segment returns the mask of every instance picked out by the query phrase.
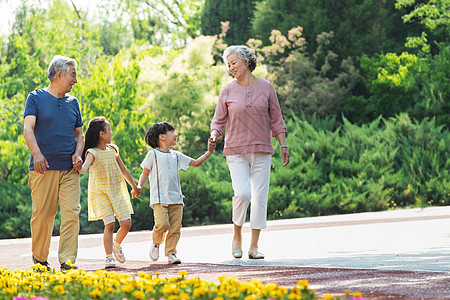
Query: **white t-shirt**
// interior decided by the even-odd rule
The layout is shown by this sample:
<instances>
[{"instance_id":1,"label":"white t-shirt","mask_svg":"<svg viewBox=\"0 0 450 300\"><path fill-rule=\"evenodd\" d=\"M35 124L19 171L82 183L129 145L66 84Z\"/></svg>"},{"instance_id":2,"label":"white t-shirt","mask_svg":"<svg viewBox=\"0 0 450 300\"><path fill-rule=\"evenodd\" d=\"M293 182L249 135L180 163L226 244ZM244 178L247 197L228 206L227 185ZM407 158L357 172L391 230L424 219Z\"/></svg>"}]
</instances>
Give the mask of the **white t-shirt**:
<instances>
[{"instance_id":1,"label":"white t-shirt","mask_svg":"<svg viewBox=\"0 0 450 300\"><path fill-rule=\"evenodd\" d=\"M149 178L150 188L150 206L160 203L165 205L172 204L184 204L183 201L184 196L182 194L178 171L179 169L187 170L192 159L192 158L174 150L170 150L169 152L165 152L158 149L152 149L147 154L140 167L150 170Z\"/></svg>"}]
</instances>

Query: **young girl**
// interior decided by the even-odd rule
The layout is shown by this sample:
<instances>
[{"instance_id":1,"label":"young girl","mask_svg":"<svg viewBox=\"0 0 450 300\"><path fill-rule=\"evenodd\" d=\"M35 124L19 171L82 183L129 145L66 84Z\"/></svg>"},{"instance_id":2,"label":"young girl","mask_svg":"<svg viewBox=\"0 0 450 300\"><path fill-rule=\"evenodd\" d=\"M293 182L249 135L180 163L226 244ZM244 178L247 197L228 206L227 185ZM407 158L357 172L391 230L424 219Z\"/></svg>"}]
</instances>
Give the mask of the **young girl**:
<instances>
[{"instance_id":1,"label":"young girl","mask_svg":"<svg viewBox=\"0 0 450 300\"><path fill-rule=\"evenodd\" d=\"M139 180L138 188L141 188L149 177L150 185L150 204L153 209L155 224L153 229L152 244L149 252L151 260L156 261L159 259L159 246L164 241L164 237L167 231L165 242L165 256L167 256L169 264L178 264L182 262L176 255L176 247L180 237L180 230L182 225L183 201L184 197L181 192L178 170L182 169L186 170L189 166L198 167L211 155L216 145L211 138L208 142L208 151L197 159L193 159L179 152L169 149L177 144L177 136L172 125L166 122L155 124L149 128L145 138L146 143L155 149L149 151L141 166L143 170Z\"/></svg>"},{"instance_id":2,"label":"young girl","mask_svg":"<svg viewBox=\"0 0 450 300\"><path fill-rule=\"evenodd\" d=\"M105 268L114 268L116 265L112 252L117 260L121 263L125 262L125 257L122 251L121 244L131 227L131 215L133 211L126 184L124 178L132 186L132 196L138 198L140 195L140 190L136 185L129 172L119 156L119 150L117 146L111 143L112 132L110 124L106 121L105 117L97 117L90 120L85 136L85 147L83 153L84 164L79 172L86 173L89 169L88 210L89 221L103 219L105 226L103 240L106 256ZM116 239L113 243L113 236L115 224L115 216L119 221L120 227L116 235Z\"/></svg>"}]
</instances>

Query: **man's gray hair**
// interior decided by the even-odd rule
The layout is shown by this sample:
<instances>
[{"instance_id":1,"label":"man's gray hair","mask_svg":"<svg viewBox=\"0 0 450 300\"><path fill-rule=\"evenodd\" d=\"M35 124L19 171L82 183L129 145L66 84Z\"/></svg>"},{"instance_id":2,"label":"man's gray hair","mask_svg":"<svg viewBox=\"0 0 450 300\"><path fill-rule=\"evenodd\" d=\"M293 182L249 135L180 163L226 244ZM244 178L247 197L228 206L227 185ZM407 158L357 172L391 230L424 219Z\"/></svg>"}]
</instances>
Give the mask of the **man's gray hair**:
<instances>
[{"instance_id":1,"label":"man's gray hair","mask_svg":"<svg viewBox=\"0 0 450 300\"><path fill-rule=\"evenodd\" d=\"M50 80L54 78L57 74L59 72L61 72L66 75L69 70L70 66L75 66L73 67L77 68L77 61L71 58L59 55L56 55L56 57L55 55L50 63L48 70L48 79Z\"/></svg>"},{"instance_id":2,"label":"man's gray hair","mask_svg":"<svg viewBox=\"0 0 450 300\"><path fill-rule=\"evenodd\" d=\"M226 48L223 54L223 60L228 69L228 56L234 53L236 53L241 59L245 60L251 72L256 68L257 62L256 55L254 50L245 45L233 45L235 46L230 46Z\"/></svg>"}]
</instances>

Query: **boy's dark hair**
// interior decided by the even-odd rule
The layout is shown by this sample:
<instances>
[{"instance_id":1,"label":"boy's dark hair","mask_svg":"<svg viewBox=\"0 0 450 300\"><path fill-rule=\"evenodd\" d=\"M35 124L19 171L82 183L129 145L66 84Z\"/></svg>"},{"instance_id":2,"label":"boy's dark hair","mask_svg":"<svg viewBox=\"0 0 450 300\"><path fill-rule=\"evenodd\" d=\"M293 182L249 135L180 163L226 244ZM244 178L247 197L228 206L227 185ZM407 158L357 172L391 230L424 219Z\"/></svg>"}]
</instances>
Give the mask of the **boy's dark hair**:
<instances>
[{"instance_id":1,"label":"boy's dark hair","mask_svg":"<svg viewBox=\"0 0 450 300\"><path fill-rule=\"evenodd\" d=\"M175 129L172 125L167 122L161 122L153 125L148 129L145 139L145 142L153 148L155 148L159 147L159 136L160 134L164 134Z\"/></svg>"},{"instance_id":2,"label":"boy's dark hair","mask_svg":"<svg viewBox=\"0 0 450 300\"><path fill-rule=\"evenodd\" d=\"M93 148L99 145L99 135L101 131L106 131L106 118L102 116L101 116L93 118L89 121L87 131L86 129L85 138L85 145L82 156L82 159L85 160L85 156L86 152L89 148Z\"/></svg>"}]
</instances>

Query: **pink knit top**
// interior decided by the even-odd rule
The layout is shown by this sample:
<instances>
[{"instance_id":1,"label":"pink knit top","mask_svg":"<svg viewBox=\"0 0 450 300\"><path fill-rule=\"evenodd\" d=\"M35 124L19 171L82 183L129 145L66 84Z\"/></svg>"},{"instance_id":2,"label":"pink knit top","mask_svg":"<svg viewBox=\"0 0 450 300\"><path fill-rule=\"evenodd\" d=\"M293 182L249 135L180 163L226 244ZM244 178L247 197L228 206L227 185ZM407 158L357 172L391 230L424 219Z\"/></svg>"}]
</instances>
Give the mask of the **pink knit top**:
<instances>
[{"instance_id":1,"label":"pink knit top","mask_svg":"<svg viewBox=\"0 0 450 300\"><path fill-rule=\"evenodd\" d=\"M252 153L263 153L274 154L271 140L271 136L277 136L278 134L287 132L282 116L280 106L273 85L268 81L261 78L257 78L257 82L250 86L242 86L235 80L224 87L220 93L214 116L210 128L212 130L218 130L221 136L226 124L225 143L223 154L224 156L237 154Z\"/></svg>"}]
</instances>

